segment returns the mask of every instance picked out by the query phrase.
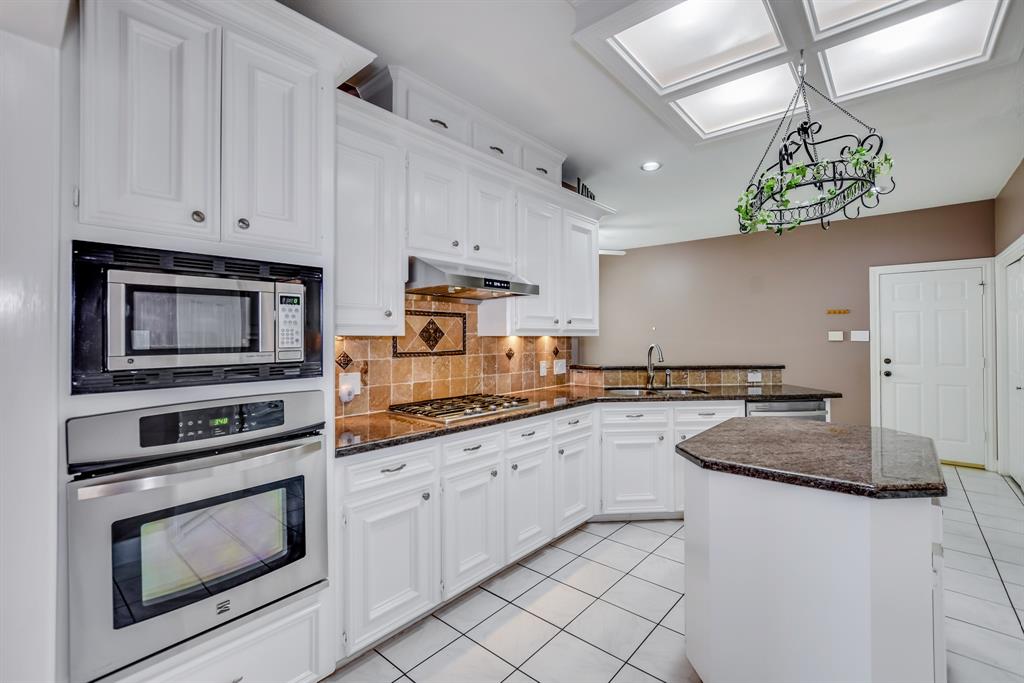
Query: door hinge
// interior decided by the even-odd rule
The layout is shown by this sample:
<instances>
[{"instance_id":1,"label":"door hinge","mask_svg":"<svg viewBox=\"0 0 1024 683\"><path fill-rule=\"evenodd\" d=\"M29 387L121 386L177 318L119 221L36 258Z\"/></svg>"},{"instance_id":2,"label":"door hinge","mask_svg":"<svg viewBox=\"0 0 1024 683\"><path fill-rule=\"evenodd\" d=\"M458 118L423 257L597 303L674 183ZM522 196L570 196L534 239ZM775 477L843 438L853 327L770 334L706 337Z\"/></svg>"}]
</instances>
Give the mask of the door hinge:
<instances>
[{"instance_id":1,"label":"door hinge","mask_svg":"<svg viewBox=\"0 0 1024 683\"><path fill-rule=\"evenodd\" d=\"M442 593L444 592L445 588L445 582L442 580L440 583L440 585Z\"/></svg>"},{"instance_id":2,"label":"door hinge","mask_svg":"<svg viewBox=\"0 0 1024 683\"><path fill-rule=\"evenodd\" d=\"M984 287L986 284L986 282L984 281L982 281L978 283L979 286Z\"/></svg>"},{"instance_id":3,"label":"door hinge","mask_svg":"<svg viewBox=\"0 0 1024 683\"><path fill-rule=\"evenodd\" d=\"M343 643L347 644L348 643L348 639L347 632L345 632L343 631L342 637Z\"/></svg>"},{"instance_id":4,"label":"door hinge","mask_svg":"<svg viewBox=\"0 0 1024 683\"><path fill-rule=\"evenodd\" d=\"M79 186L75 185L72 191L72 202L74 207L79 207L80 203L80 193Z\"/></svg>"}]
</instances>

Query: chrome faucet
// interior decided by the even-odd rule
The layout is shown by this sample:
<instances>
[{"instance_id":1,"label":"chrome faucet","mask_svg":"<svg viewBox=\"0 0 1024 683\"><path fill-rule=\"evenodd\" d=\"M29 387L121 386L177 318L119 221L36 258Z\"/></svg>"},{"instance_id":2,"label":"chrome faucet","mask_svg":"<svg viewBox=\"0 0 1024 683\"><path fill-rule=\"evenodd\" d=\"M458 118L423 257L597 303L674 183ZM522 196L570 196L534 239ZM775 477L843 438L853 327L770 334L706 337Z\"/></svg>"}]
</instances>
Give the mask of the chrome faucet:
<instances>
[{"instance_id":1,"label":"chrome faucet","mask_svg":"<svg viewBox=\"0 0 1024 683\"><path fill-rule=\"evenodd\" d=\"M658 362L663 364L664 360L663 352L659 344L654 343L649 346L647 354L647 380L646 387L649 389L654 386L655 371L653 361L653 353L656 349L658 357Z\"/></svg>"}]
</instances>

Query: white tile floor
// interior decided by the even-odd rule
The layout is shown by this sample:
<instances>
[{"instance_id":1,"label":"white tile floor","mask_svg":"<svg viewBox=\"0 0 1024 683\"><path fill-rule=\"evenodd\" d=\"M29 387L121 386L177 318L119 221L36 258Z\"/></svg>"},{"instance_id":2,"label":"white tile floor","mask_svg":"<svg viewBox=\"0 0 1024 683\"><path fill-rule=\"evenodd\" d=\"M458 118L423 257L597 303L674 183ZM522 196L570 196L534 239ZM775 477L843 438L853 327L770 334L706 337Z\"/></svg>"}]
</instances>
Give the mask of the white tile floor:
<instances>
[{"instance_id":1,"label":"white tile floor","mask_svg":"<svg viewBox=\"0 0 1024 683\"><path fill-rule=\"evenodd\" d=\"M333 683L459 683L530 683L605 683L700 682L685 656L685 530L681 521L588 524L538 552L346 666L327 680ZM945 516L945 594L949 683L1024 682L1024 496L999 475L976 470L944 467L951 495L943 501Z\"/></svg>"}]
</instances>

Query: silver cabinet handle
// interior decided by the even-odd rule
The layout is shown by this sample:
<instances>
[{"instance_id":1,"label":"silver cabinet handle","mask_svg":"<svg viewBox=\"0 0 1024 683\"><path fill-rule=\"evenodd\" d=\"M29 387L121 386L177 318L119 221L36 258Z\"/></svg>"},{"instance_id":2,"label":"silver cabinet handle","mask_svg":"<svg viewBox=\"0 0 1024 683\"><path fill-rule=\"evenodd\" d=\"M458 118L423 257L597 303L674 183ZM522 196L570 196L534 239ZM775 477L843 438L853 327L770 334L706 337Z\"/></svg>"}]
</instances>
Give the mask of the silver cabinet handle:
<instances>
[{"instance_id":1,"label":"silver cabinet handle","mask_svg":"<svg viewBox=\"0 0 1024 683\"><path fill-rule=\"evenodd\" d=\"M192 220L197 223L201 223L205 221L206 217L203 211L198 210L194 210L191 215Z\"/></svg>"},{"instance_id":2,"label":"silver cabinet handle","mask_svg":"<svg viewBox=\"0 0 1024 683\"><path fill-rule=\"evenodd\" d=\"M480 246L479 244L475 244L473 247L473 250L478 252L479 250L480 252Z\"/></svg>"},{"instance_id":3,"label":"silver cabinet handle","mask_svg":"<svg viewBox=\"0 0 1024 683\"><path fill-rule=\"evenodd\" d=\"M463 448L464 452L471 452L479 450L482 448L482 444L477 444L477 445L470 447Z\"/></svg>"},{"instance_id":4,"label":"silver cabinet handle","mask_svg":"<svg viewBox=\"0 0 1024 683\"><path fill-rule=\"evenodd\" d=\"M536 167L535 170L546 175L548 174L548 170L546 168L540 167Z\"/></svg>"},{"instance_id":5,"label":"silver cabinet handle","mask_svg":"<svg viewBox=\"0 0 1024 683\"><path fill-rule=\"evenodd\" d=\"M573 420L569 420L567 424L571 426L579 424L580 420L578 418Z\"/></svg>"},{"instance_id":6,"label":"silver cabinet handle","mask_svg":"<svg viewBox=\"0 0 1024 683\"><path fill-rule=\"evenodd\" d=\"M664 435L659 435L658 438L659 441L664 441Z\"/></svg>"},{"instance_id":7,"label":"silver cabinet handle","mask_svg":"<svg viewBox=\"0 0 1024 683\"><path fill-rule=\"evenodd\" d=\"M641 418L645 415L641 413L642 414L628 414L624 417L629 418Z\"/></svg>"},{"instance_id":8,"label":"silver cabinet handle","mask_svg":"<svg viewBox=\"0 0 1024 683\"><path fill-rule=\"evenodd\" d=\"M715 416L717 412L711 411L713 412L698 412L698 416Z\"/></svg>"},{"instance_id":9,"label":"silver cabinet handle","mask_svg":"<svg viewBox=\"0 0 1024 683\"><path fill-rule=\"evenodd\" d=\"M492 477L496 478L498 475L498 470L494 469L495 470L491 470L490 475Z\"/></svg>"},{"instance_id":10,"label":"silver cabinet handle","mask_svg":"<svg viewBox=\"0 0 1024 683\"><path fill-rule=\"evenodd\" d=\"M397 472L403 470L407 465L407 463L403 463L397 467L391 468L385 468L380 470L381 474L392 473Z\"/></svg>"},{"instance_id":11,"label":"silver cabinet handle","mask_svg":"<svg viewBox=\"0 0 1024 683\"><path fill-rule=\"evenodd\" d=\"M531 431L526 433L521 433L521 438L528 438L534 436L536 433L535 429Z\"/></svg>"},{"instance_id":12,"label":"silver cabinet handle","mask_svg":"<svg viewBox=\"0 0 1024 683\"><path fill-rule=\"evenodd\" d=\"M393 313L390 309L386 310L385 309L384 315L387 319L388 318L392 317Z\"/></svg>"},{"instance_id":13,"label":"silver cabinet handle","mask_svg":"<svg viewBox=\"0 0 1024 683\"><path fill-rule=\"evenodd\" d=\"M430 118L429 121L434 124L444 128L445 129L449 129L447 123L442 120L434 118Z\"/></svg>"},{"instance_id":14,"label":"silver cabinet handle","mask_svg":"<svg viewBox=\"0 0 1024 683\"><path fill-rule=\"evenodd\" d=\"M240 218L237 222L238 227L242 230L246 230L250 228L250 223L248 219L244 218Z\"/></svg>"},{"instance_id":15,"label":"silver cabinet handle","mask_svg":"<svg viewBox=\"0 0 1024 683\"><path fill-rule=\"evenodd\" d=\"M512 464L511 468L513 471L517 471L519 467L520 466L516 463Z\"/></svg>"},{"instance_id":16,"label":"silver cabinet handle","mask_svg":"<svg viewBox=\"0 0 1024 683\"><path fill-rule=\"evenodd\" d=\"M423 492L421 496L423 500L428 501L431 497L429 492Z\"/></svg>"},{"instance_id":17,"label":"silver cabinet handle","mask_svg":"<svg viewBox=\"0 0 1024 683\"><path fill-rule=\"evenodd\" d=\"M452 247L458 247L460 243L459 242L458 240L454 240L451 244L452 244Z\"/></svg>"},{"instance_id":18,"label":"silver cabinet handle","mask_svg":"<svg viewBox=\"0 0 1024 683\"><path fill-rule=\"evenodd\" d=\"M561 448L557 450L559 455L564 455L564 451L565 452L563 448Z\"/></svg>"},{"instance_id":19,"label":"silver cabinet handle","mask_svg":"<svg viewBox=\"0 0 1024 683\"><path fill-rule=\"evenodd\" d=\"M492 145L489 148L493 151L494 151L500 154L504 155L504 150L500 147Z\"/></svg>"}]
</instances>

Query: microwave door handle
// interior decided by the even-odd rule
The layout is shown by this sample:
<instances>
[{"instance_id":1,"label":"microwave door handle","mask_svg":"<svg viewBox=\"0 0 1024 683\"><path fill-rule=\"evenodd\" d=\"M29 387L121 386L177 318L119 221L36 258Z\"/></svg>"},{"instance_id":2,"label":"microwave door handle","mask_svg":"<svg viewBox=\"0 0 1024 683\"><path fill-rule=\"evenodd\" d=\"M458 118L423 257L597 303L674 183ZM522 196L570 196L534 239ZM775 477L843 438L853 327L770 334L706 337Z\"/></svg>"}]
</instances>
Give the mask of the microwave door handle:
<instances>
[{"instance_id":1,"label":"microwave door handle","mask_svg":"<svg viewBox=\"0 0 1024 683\"><path fill-rule=\"evenodd\" d=\"M112 357L122 357L126 355L126 333L125 326L127 322L126 317L126 288L124 283L108 282L107 289L107 308L106 312L107 326L107 356Z\"/></svg>"},{"instance_id":2,"label":"microwave door handle","mask_svg":"<svg viewBox=\"0 0 1024 683\"><path fill-rule=\"evenodd\" d=\"M259 348L259 352L276 353L276 303L277 297L275 291L259 293L258 302Z\"/></svg>"},{"instance_id":3,"label":"microwave door handle","mask_svg":"<svg viewBox=\"0 0 1024 683\"><path fill-rule=\"evenodd\" d=\"M322 448L321 438L316 436L282 449L280 444L244 450L233 454L233 458L229 461L205 466L195 466L196 460L154 468L153 472L146 476L85 486L77 489L76 498L80 501L104 498L124 494L175 486L183 483L272 465L283 461L307 456L319 452ZM192 466L188 469L181 470L181 466Z\"/></svg>"}]
</instances>

